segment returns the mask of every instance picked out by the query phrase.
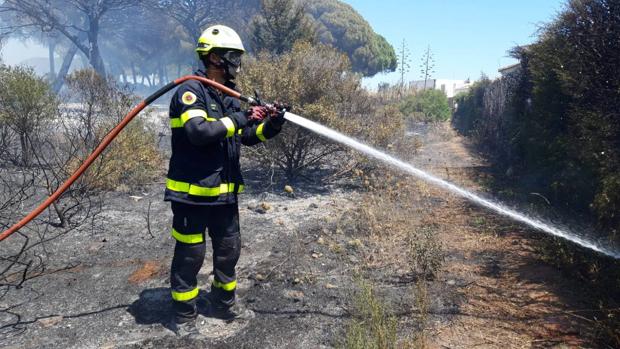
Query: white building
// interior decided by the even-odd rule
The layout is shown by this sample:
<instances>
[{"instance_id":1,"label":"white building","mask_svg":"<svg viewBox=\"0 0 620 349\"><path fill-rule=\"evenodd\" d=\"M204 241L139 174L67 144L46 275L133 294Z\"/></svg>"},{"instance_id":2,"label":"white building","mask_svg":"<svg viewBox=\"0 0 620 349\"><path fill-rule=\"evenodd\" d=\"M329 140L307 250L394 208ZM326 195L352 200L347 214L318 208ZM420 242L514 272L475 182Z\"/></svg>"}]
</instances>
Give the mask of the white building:
<instances>
[{"instance_id":1,"label":"white building","mask_svg":"<svg viewBox=\"0 0 620 349\"><path fill-rule=\"evenodd\" d=\"M468 91L472 84L472 83L469 79L465 80L439 79L431 79L424 81L425 80L413 81L409 83L410 88L414 88L418 90L429 89L433 89L440 90L445 93L448 98L452 98L459 93Z\"/></svg>"}]
</instances>

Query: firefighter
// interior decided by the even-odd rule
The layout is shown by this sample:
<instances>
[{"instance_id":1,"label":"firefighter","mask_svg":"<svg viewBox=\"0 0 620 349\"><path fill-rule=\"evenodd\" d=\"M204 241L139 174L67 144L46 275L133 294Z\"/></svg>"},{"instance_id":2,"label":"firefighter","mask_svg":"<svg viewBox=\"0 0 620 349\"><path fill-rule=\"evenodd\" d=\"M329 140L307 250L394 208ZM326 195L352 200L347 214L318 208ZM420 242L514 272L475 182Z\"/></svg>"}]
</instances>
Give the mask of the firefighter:
<instances>
[{"instance_id":1,"label":"firefighter","mask_svg":"<svg viewBox=\"0 0 620 349\"><path fill-rule=\"evenodd\" d=\"M184 82L176 91L170 103L170 125L172 129L172 151L166 183L165 200L171 202L173 218L171 235L176 241L171 267L171 290L174 308L173 330L188 326L194 333L197 314L196 302L199 292L197 276L206 254L206 231L210 237L213 253L213 281L207 296L208 304L206 315L227 320L251 316L251 312L242 308L235 300L235 292L237 285L235 269L241 249L237 195L245 190L239 162L241 145L252 146L274 137L279 133L284 122L283 109L256 106L246 111L242 111L238 100L224 95L219 91L195 80ZM241 58L245 50L240 38L234 30L221 24L206 29L199 38L196 51L205 68L195 73L235 89L234 81L241 69Z\"/></svg>"}]
</instances>

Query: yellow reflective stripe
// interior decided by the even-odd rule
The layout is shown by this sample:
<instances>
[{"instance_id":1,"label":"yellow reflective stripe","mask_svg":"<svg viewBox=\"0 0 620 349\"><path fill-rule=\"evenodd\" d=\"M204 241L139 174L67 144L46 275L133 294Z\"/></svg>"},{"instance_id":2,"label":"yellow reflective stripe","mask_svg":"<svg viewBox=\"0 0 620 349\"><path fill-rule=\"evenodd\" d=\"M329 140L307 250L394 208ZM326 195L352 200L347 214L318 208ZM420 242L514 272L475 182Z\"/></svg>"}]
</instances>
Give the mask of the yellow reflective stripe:
<instances>
[{"instance_id":1,"label":"yellow reflective stripe","mask_svg":"<svg viewBox=\"0 0 620 349\"><path fill-rule=\"evenodd\" d=\"M197 287L193 289L193 290L185 292L177 292L173 290L171 291L172 297L175 301L187 301L197 297L199 293L199 288Z\"/></svg>"},{"instance_id":2,"label":"yellow reflective stripe","mask_svg":"<svg viewBox=\"0 0 620 349\"><path fill-rule=\"evenodd\" d=\"M232 291L236 289L237 281L235 280L231 282L227 283L223 283L218 281L214 279L213 282L213 286L222 289L226 291Z\"/></svg>"},{"instance_id":3,"label":"yellow reflective stripe","mask_svg":"<svg viewBox=\"0 0 620 349\"><path fill-rule=\"evenodd\" d=\"M202 117L206 119L207 115L206 111L197 109L190 109L180 115L180 119L184 125L189 119L197 117Z\"/></svg>"},{"instance_id":4,"label":"yellow reflective stripe","mask_svg":"<svg viewBox=\"0 0 620 349\"><path fill-rule=\"evenodd\" d=\"M266 141L266 137L263 134L263 129L265 125L265 123L263 122L257 127L256 131L256 135L262 142Z\"/></svg>"},{"instance_id":5,"label":"yellow reflective stripe","mask_svg":"<svg viewBox=\"0 0 620 349\"><path fill-rule=\"evenodd\" d=\"M171 190L178 192L182 192L187 193L191 195L197 196L214 197L218 196L222 194L231 193L235 192L235 183L223 183L218 187L205 187L194 185L184 182L176 181L168 178L166 181L166 187ZM237 193L240 193L244 191L244 185L239 185L238 188Z\"/></svg>"},{"instance_id":6,"label":"yellow reflective stripe","mask_svg":"<svg viewBox=\"0 0 620 349\"><path fill-rule=\"evenodd\" d=\"M171 190L179 192L188 192L190 188L190 184L188 183L176 181L171 179L167 179L166 182L166 187Z\"/></svg>"},{"instance_id":7,"label":"yellow reflective stripe","mask_svg":"<svg viewBox=\"0 0 620 349\"><path fill-rule=\"evenodd\" d=\"M234 135L235 133L235 125L233 121L228 117L227 117L220 119L220 120L228 130L226 137L230 137Z\"/></svg>"},{"instance_id":8,"label":"yellow reflective stripe","mask_svg":"<svg viewBox=\"0 0 620 349\"><path fill-rule=\"evenodd\" d=\"M217 121L217 119L208 117L208 115L206 111L198 109L190 109L183 113L180 117L176 118L170 118L170 124L171 128L179 128L183 127L186 122L190 119L196 117L203 117L205 120L210 122Z\"/></svg>"},{"instance_id":9,"label":"yellow reflective stripe","mask_svg":"<svg viewBox=\"0 0 620 349\"><path fill-rule=\"evenodd\" d=\"M203 236L203 234L182 234L177 231L173 228L171 234L177 241L188 244L196 244L201 243L204 241Z\"/></svg>"},{"instance_id":10,"label":"yellow reflective stripe","mask_svg":"<svg viewBox=\"0 0 620 349\"><path fill-rule=\"evenodd\" d=\"M183 123L180 118L174 118L170 119L170 127L173 128L179 128L183 127Z\"/></svg>"},{"instance_id":11,"label":"yellow reflective stripe","mask_svg":"<svg viewBox=\"0 0 620 349\"><path fill-rule=\"evenodd\" d=\"M243 130L241 129L240 128L237 132L238 135L242 135Z\"/></svg>"},{"instance_id":12,"label":"yellow reflective stripe","mask_svg":"<svg viewBox=\"0 0 620 349\"><path fill-rule=\"evenodd\" d=\"M188 192L190 195L201 196L208 196L206 197L218 196L223 193L227 193L233 191L229 189L232 185L234 189L234 184L230 183L223 183L218 187L203 187L191 185Z\"/></svg>"}]
</instances>

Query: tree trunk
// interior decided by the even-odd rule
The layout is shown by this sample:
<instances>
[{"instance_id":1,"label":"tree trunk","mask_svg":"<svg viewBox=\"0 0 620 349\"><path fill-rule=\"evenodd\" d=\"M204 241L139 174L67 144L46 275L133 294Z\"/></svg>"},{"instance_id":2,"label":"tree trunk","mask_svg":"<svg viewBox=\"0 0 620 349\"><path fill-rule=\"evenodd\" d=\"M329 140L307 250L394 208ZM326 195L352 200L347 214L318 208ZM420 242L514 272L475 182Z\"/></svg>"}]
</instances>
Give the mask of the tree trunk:
<instances>
[{"instance_id":1,"label":"tree trunk","mask_svg":"<svg viewBox=\"0 0 620 349\"><path fill-rule=\"evenodd\" d=\"M89 24L88 39L89 43L88 52L89 63L93 68L100 76L105 77L106 75L105 66L101 56L98 44L99 20L89 16L90 23Z\"/></svg>"},{"instance_id":2,"label":"tree trunk","mask_svg":"<svg viewBox=\"0 0 620 349\"><path fill-rule=\"evenodd\" d=\"M135 65L132 61L131 65L132 79L134 81L132 81L134 85L137 84L137 75Z\"/></svg>"},{"instance_id":3,"label":"tree trunk","mask_svg":"<svg viewBox=\"0 0 620 349\"><path fill-rule=\"evenodd\" d=\"M78 51L78 47L74 45L71 45L64 57L62 65L55 80L53 84L53 91L57 94L59 93L64 83L67 74L69 70L74 57Z\"/></svg>"},{"instance_id":4,"label":"tree trunk","mask_svg":"<svg viewBox=\"0 0 620 349\"><path fill-rule=\"evenodd\" d=\"M68 227L67 226L67 219L63 211L59 206L57 202L54 202L52 205L59 219L59 227L64 228Z\"/></svg>"},{"instance_id":5,"label":"tree trunk","mask_svg":"<svg viewBox=\"0 0 620 349\"><path fill-rule=\"evenodd\" d=\"M121 78L122 76L123 83L127 85L128 83L127 75L125 71L124 67L120 66Z\"/></svg>"},{"instance_id":6,"label":"tree trunk","mask_svg":"<svg viewBox=\"0 0 620 349\"><path fill-rule=\"evenodd\" d=\"M30 156L29 152L30 152L28 145L28 141L25 133L20 133L19 136L21 148L21 161L23 166L28 167L30 164Z\"/></svg>"},{"instance_id":7,"label":"tree trunk","mask_svg":"<svg viewBox=\"0 0 620 349\"><path fill-rule=\"evenodd\" d=\"M159 79L159 86L163 86L165 79L164 67L162 63L160 61L159 63L159 67L158 71Z\"/></svg>"},{"instance_id":8,"label":"tree trunk","mask_svg":"<svg viewBox=\"0 0 620 349\"><path fill-rule=\"evenodd\" d=\"M52 40L54 39L50 39L49 42L48 46L49 62L49 77L50 81L51 81L55 80L56 76L55 67L55 51L56 43Z\"/></svg>"}]
</instances>

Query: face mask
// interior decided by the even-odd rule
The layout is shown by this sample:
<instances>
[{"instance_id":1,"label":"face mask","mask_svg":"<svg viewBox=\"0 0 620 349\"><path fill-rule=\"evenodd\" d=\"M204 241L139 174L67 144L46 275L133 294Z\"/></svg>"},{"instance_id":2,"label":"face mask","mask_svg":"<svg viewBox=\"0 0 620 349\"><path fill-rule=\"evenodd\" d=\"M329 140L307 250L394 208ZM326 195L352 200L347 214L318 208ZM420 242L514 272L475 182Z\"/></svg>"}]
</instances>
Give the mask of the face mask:
<instances>
[{"instance_id":1,"label":"face mask","mask_svg":"<svg viewBox=\"0 0 620 349\"><path fill-rule=\"evenodd\" d=\"M241 69L240 67L236 67L232 65L227 64L226 67L225 71L226 73L226 78L229 80L234 80L237 76L240 73Z\"/></svg>"}]
</instances>

